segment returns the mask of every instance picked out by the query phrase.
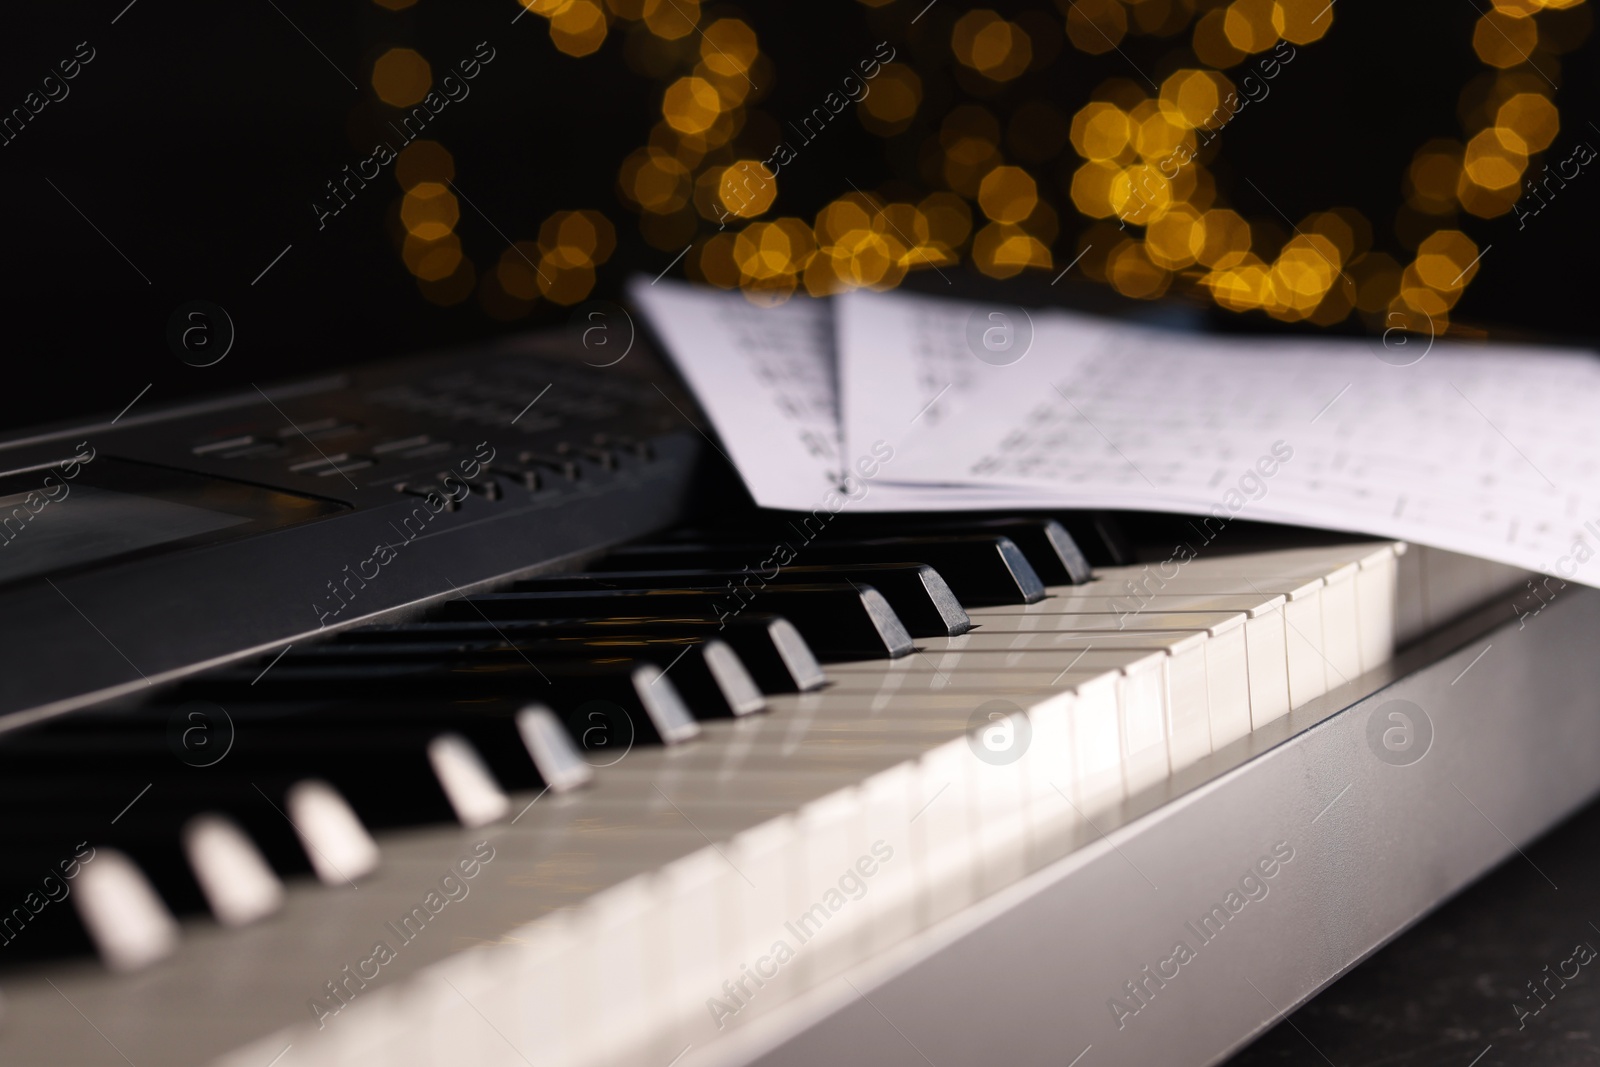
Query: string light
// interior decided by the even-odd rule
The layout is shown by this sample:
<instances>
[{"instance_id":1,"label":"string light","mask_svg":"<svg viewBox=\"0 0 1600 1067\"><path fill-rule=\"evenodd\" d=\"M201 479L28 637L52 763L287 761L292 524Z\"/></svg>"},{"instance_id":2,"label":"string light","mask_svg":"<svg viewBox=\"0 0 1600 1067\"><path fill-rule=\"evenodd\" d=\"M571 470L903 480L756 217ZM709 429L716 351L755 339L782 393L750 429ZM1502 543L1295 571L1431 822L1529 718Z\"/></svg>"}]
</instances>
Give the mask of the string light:
<instances>
[{"instance_id":1,"label":"string light","mask_svg":"<svg viewBox=\"0 0 1600 1067\"><path fill-rule=\"evenodd\" d=\"M1485 0L1472 24L1471 49L1485 71L1461 92L1462 130L1443 131L1417 148L1400 175L1401 206L1393 235L1375 238L1371 223L1353 208L1335 207L1294 220L1240 215L1215 171L1223 129L1301 49L1326 42L1339 12L1323 0L1070 0L1010 17L987 8L932 12L916 52L862 65L861 89L839 99L867 132L881 139L900 176L879 195L844 189L807 219L796 213L782 165L756 154L784 136L782 118L755 110L776 73L751 22L689 0L520 0L548 23L551 45L569 61L595 62L613 36L627 35L627 66L655 82L659 113L645 144L615 159L615 194L650 247L677 254L690 277L768 302L859 287L892 288L912 272L966 261L992 278L1053 269L1058 255L1129 298L1156 299L1179 287L1233 311L1330 326L1358 314L1374 325L1446 330L1450 313L1479 272L1479 247L1461 225L1510 213L1562 128L1554 97L1558 55L1576 45L1588 22L1546 14L1580 7L1586 0ZM454 158L438 143L418 140L398 157L397 249L428 300L456 304L477 287L486 310L501 318L524 314L539 302L569 305L587 298L616 241L613 223L593 207L553 213L530 238L502 246L480 284L458 234ZM1075 110L1061 108L1031 76L1057 62L1063 43L1082 60L1120 67L1130 37L1169 37L1177 53L1157 85L1123 72L1106 78ZM414 107L434 84L429 61L411 48L385 50L372 66L371 91L390 108ZM864 10L889 8L894 0L858 0ZM374 0L398 11L417 0ZM943 114L925 114L930 95ZM1064 151L1078 158L1059 169Z\"/></svg>"}]
</instances>

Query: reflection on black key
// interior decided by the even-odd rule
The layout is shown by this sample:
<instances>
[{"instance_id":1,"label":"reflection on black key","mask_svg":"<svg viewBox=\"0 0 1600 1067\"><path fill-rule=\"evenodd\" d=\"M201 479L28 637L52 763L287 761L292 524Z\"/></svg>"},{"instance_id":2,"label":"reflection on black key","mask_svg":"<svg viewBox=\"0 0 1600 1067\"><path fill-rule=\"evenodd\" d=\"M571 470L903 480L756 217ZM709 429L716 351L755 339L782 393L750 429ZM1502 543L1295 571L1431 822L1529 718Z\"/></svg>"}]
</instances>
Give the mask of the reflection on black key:
<instances>
[{"instance_id":1,"label":"reflection on black key","mask_svg":"<svg viewBox=\"0 0 1600 1067\"><path fill-rule=\"evenodd\" d=\"M827 678L801 633L783 616L749 611L721 622L712 617L542 619L509 621L439 621L369 626L339 634L334 643L368 644L401 643L415 640L476 642L567 637L584 640L609 637L625 639L675 638L688 641L723 640L731 646L764 693L806 692L825 685Z\"/></svg>"},{"instance_id":2,"label":"reflection on black key","mask_svg":"<svg viewBox=\"0 0 1600 1067\"><path fill-rule=\"evenodd\" d=\"M635 591L612 590L487 594L449 602L440 608L440 617L450 620L535 620L540 618L708 615L726 623L747 609L779 614L793 622L820 658L852 659L897 658L913 651L913 640L883 596L872 587L841 584L768 586L744 601L715 591L674 589Z\"/></svg>"},{"instance_id":3,"label":"reflection on black key","mask_svg":"<svg viewBox=\"0 0 1600 1067\"><path fill-rule=\"evenodd\" d=\"M1066 529L1094 566L1125 566L1136 562L1136 552L1119 519L1113 513L1099 511L1057 513L1056 518Z\"/></svg>"},{"instance_id":4,"label":"reflection on black key","mask_svg":"<svg viewBox=\"0 0 1600 1067\"><path fill-rule=\"evenodd\" d=\"M433 662L538 664L551 660L631 659L652 664L671 673L674 685L698 718L738 716L761 710L766 706L761 691L731 648L718 639L604 636L532 638L523 636L507 639L495 634L473 641L339 642L306 647L281 658L278 666L315 666L337 663L360 664Z\"/></svg>"},{"instance_id":5,"label":"reflection on black key","mask_svg":"<svg viewBox=\"0 0 1600 1067\"><path fill-rule=\"evenodd\" d=\"M840 522L829 535L861 538L965 535L1006 536L1015 542L1045 585L1081 584L1092 577L1090 562L1065 527L1052 517L981 513L954 515L943 513L917 513L913 514L841 516Z\"/></svg>"},{"instance_id":6,"label":"reflection on black key","mask_svg":"<svg viewBox=\"0 0 1600 1067\"><path fill-rule=\"evenodd\" d=\"M184 690L216 699L249 699L252 690L261 690L260 698L343 700L340 711L390 713L395 705L411 702L464 700L471 697L516 702L536 700L547 704L571 726L577 707L599 701L611 705L632 722L641 742L674 743L695 736L699 730L672 684L657 667L632 660L552 659L539 664L520 658L486 663L464 663L452 660L416 661L404 663L305 665L285 668L280 664L252 683L249 669L216 671L187 683Z\"/></svg>"},{"instance_id":7,"label":"reflection on black key","mask_svg":"<svg viewBox=\"0 0 1600 1067\"><path fill-rule=\"evenodd\" d=\"M800 548L793 562L800 564L920 563L934 567L963 605L1033 603L1045 597L1044 585L1017 545L1005 536L957 535L880 538L856 540L820 539ZM770 544L675 543L622 547L609 554L604 565L618 569L725 568L759 567L773 553Z\"/></svg>"},{"instance_id":8,"label":"reflection on black key","mask_svg":"<svg viewBox=\"0 0 1600 1067\"><path fill-rule=\"evenodd\" d=\"M838 583L872 586L883 595L913 637L957 636L970 630L970 619L936 569L922 564L861 564L788 566L770 575L744 570L606 570L606 560L600 561L600 572L544 577L515 583L515 591L588 590L592 589L705 588L747 598L766 585Z\"/></svg>"}]
</instances>

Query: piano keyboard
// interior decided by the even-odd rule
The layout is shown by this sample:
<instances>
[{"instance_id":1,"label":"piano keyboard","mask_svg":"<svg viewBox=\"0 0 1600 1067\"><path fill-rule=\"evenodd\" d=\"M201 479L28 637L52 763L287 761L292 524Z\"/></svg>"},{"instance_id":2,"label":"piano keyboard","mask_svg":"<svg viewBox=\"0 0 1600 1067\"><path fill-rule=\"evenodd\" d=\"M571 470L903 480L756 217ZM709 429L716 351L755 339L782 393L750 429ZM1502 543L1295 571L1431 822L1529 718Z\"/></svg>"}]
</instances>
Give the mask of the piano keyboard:
<instances>
[{"instance_id":1,"label":"piano keyboard","mask_svg":"<svg viewBox=\"0 0 1600 1067\"><path fill-rule=\"evenodd\" d=\"M537 578L451 600L419 619L383 622L193 676L143 702L91 709L0 738L7 806L39 815L9 821L7 894L23 907L3 933L12 959L33 961L1 977L0 1062L215 1063L246 1067L371 1063L584 1064L745 1062L758 1035L861 971L941 931L1314 724L1295 715L1329 698L1366 696L1397 649L1522 581L1516 571L1393 543L1340 541L1157 565L1089 565L1060 524L1025 518L918 528L885 522L885 536L820 538L778 575L751 577L762 530L696 531L615 551L584 573ZM92 945L105 966L59 957ZM1112 558L1114 544L1084 544L1089 557Z\"/></svg>"}]
</instances>

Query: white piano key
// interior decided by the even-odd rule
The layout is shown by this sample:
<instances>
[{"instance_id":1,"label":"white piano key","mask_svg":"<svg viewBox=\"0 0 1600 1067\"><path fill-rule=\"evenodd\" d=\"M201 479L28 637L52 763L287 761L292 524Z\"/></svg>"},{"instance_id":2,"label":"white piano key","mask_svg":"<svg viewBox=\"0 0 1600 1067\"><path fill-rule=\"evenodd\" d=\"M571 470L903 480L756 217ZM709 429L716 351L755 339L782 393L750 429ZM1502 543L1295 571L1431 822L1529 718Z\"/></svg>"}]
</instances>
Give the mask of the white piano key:
<instances>
[{"instance_id":1,"label":"white piano key","mask_svg":"<svg viewBox=\"0 0 1600 1067\"><path fill-rule=\"evenodd\" d=\"M970 817L971 795L969 781L974 760L963 739L938 747L924 754L918 762L920 809L911 816L923 870L922 922L934 923L970 905L977 897Z\"/></svg>"},{"instance_id":2,"label":"white piano key","mask_svg":"<svg viewBox=\"0 0 1600 1067\"><path fill-rule=\"evenodd\" d=\"M1026 614L1009 611L1010 606L977 608L969 613L974 623L982 626L980 633L1042 631L1058 632L1070 630L1082 632L1122 633L1140 631L1207 631L1213 626L1229 624L1240 612L1179 612L1171 613L1147 611L1123 620L1113 614Z\"/></svg>"},{"instance_id":3,"label":"white piano key","mask_svg":"<svg viewBox=\"0 0 1600 1067\"><path fill-rule=\"evenodd\" d=\"M139 867L125 853L104 847L96 851L93 863L82 865L72 899L88 933L103 961L112 970L125 972L139 970L171 954L177 946L180 928Z\"/></svg>"},{"instance_id":4,"label":"white piano key","mask_svg":"<svg viewBox=\"0 0 1600 1067\"><path fill-rule=\"evenodd\" d=\"M949 651L922 661L913 656L897 661L891 666L872 663L839 663L830 673L832 679L840 684L857 679L878 677L944 675L957 677L969 672L1065 670L1071 668L1081 673L1114 670L1146 658L1150 651L1166 647L1162 642L1150 646L1117 650L1028 648L1007 650Z\"/></svg>"},{"instance_id":5,"label":"white piano key","mask_svg":"<svg viewBox=\"0 0 1600 1067\"><path fill-rule=\"evenodd\" d=\"M722 960L728 972L720 981L731 981L739 976L741 966L755 963L778 940L786 941L795 952L800 951L799 938L815 931L807 925L797 935L790 926L811 903L808 886L804 885L804 853L794 815L771 820L736 835L730 842L716 846L739 879L733 883L734 938ZM777 994L792 993L803 987L799 980L800 969L788 962L771 982ZM722 994L732 1007L741 1007L747 999L736 990Z\"/></svg>"},{"instance_id":6,"label":"white piano key","mask_svg":"<svg viewBox=\"0 0 1600 1067\"><path fill-rule=\"evenodd\" d=\"M1032 604L1004 606L1007 614L1046 615L1105 614L1119 617L1119 627L1147 612L1162 614L1172 612L1247 612L1260 609L1271 598L1253 592L1242 594L1201 593L1159 594L1140 599L1124 596L1091 595L1075 591L1051 596Z\"/></svg>"},{"instance_id":7,"label":"white piano key","mask_svg":"<svg viewBox=\"0 0 1600 1067\"><path fill-rule=\"evenodd\" d=\"M692 739L699 734L700 728L663 671L656 666L647 664L637 667L632 674L635 690L664 744L672 745Z\"/></svg>"},{"instance_id":8,"label":"white piano key","mask_svg":"<svg viewBox=\"0 0 1600 1067\"><path fill-rule=\"evenodd\" d=\"M597 1059L630 1058L668 1019L661 1012L666 1006L658 996L659 987L671 978L660 970L665 953L659 926L659 899L651 878L640 876L609 887L592 896L575 918L574 933L585 948L568 976L596 1007L590 1019L590 1048Z\"/></svg>"},{"instance_id":9,"label":"white piano key","mask_svg":"<svg viewBox=\"0 0 1600 1067\"><path fill-rule=\"evenodd\" d=\"M664 866L657 874L657 888L661 904L660 919L664 950L673 978L656 991L656 995L669 1003L675 1016L687 1016L695 1010L704 1011L706 997L719 990L734 952L736 923L729 923L728 900L737 892L746 888L728 862L713 849L703 848Z\"/></svg>"},{"instance_id":10,"label":"white piano key","mask_svg":"<svg viewBox=\"0 0 1600 1067\"><path fill-rule=\"evenodd\" d=\"M765 709L766 703L763 694L734 651L722 641L713 639L703 643L701 654L735 716L747 715Z\"/></svg>"},{"instance_id":11,"label":"white piano key","mask_svg":"<svg viewBox=\"0 0 1600 1067\"><path fill-rule=\"evenodd\" d=\"M1075 697L1070 693L1061 693L1028 708L1033 741L1024 759L1029 764L1031 843L1033 868L1063 856L1071 848L1081 824L1081 817L1071 802L1075 788L1072 743L1072 708Z\"/></svg>"},{"instance_id":12,"label":"white piano key","mask_svg":"<svg viewBox=\"0 0 1600 1067\"><path fill-rule=\"evenodd\" d=\"M191 869L216 920L226 926L248 925L279 910L284 900L284 886L248 835L231 820L221 815L204 814L189 820L182 832L183 847Z\"/></svg>"},{"instance_id":13,"label":"white piano key","mask_svg":"<svg viewBox=\"0 0 1600 1067\"><path fill-rule=\"evenodd\" d=\"M319 880L327 886L354 885L354 880L376 869L380 856L378 846L341 795L328 783L317 780L304 780L291 786L285 799L288 816Z\"/></svg>"},{"instance_id":14,"label":"white piano key","mask_svg":"<svg viewBox=\"0 0 1600 1067\"><path fill-rule=\"evenodd\" d=\"M527 1055L552 1063L568 1063L577 1060L589 1037L587 1011L592 1006L581 1002L587 992L569 979L573 964L587 949L576 932L572 912L564 911L550 914L517 930L515 942L504 947L509 986L515 990L517 1011L506 1035ZM695 1006L703 1010L703 997Z\"/></svg>"},{"instance_id":15,"label":"white piano key","mask_svg":"<svg viewBox=\"0 0 1600 1067\"><path fill-rule=\"evenodd\" d=\"M862 929L859 924L864 915L855 896L865 894L865 883L857 876L847 876L860 853L863 812L855 789L836 791L801 807L796 822L800 867L797 884L814 903L820 903L830 913L825 922L807 944L803 959L796 961L809 985L833 975L858 958Z\"/></svg>"},{"instance_id":16,"label":"white piano key","mask_svg":"<svg viewBox=\"0 0 1600 1067\"><path fill-rule=\"evenodd\" d=\"M912 841L913 794L920 784L920 776L913 764L901 763L868 777L861 785L864 852L873 858L870 889L863 903L867 904L868 928L863 950L870 955L899 943L920 928L917 893L921 878Z\"/></svg>"},{"instance_id":17,"label":"white piano key","mask_svg":"<svg viewBox=\"0 0 1600 1067\"><path fill-rule=\"evenodd\" d=\"M583 761L567 730L549 709L541 705L531 705L518 712L516 722L519 734L542 779L551 792L561 794L586 784L593 778L593 769Z\"/></svg>"},{"instance_id":18,"label":"white piano key","mask_svg":"<svg viewBox=\"0 0 1600 1067\"><path fill-rule=\"evenodd\" d=\"M1321 599L1324 650L1329 690L1360 677L1361 671L1359 615L1355 580L1359 570L1359 563L1349 563L1325 576Z\"/></svg>"},{"instance_id":19,"label":"white piano key","mask_svg":"<svg viewBox=\"0 0 1600 1067\"><path fill-rule=\"evenodd\" d=\"M1291 707L1297 708L1324 694L1328 687L1328 671L1324 654L1321 603L1322 580L1317 579L1313 586L1289 597L1284 609L1285 632Z\"/></svg>"},{"instance_id":20,"label":"white piano key","mask_svg":"<svg viewBox=\"0 0 1600 1067\"><path fill-rule=\"evenodd\" d=\"M994 892L1024 876L1029 852L1029 814L1026 752L1032 745L1032 725L1025 710L1009 701L995 701L987 708L979 706L985 717L974 730L962 736L973 762L971 766L973 833L979 892L981 896Z\"/></svg>"},{"instance_id":21,"label":"white piano key","mask_svg":"<svg viewBox=\"0 0 1600 1067\"><path fill-rule=\"evenodd\" d=\"M830 688L772 698L770 716L707 724L703 745L647 750L603 773L593 793L534 808L515 831L553 835L599 853L595 833L565 824L569 811L617 834L606 847L618 852L671 832L687 851L648 880L651 924L598 926L590 919L563 929L584 931L535 969L521 956L504 988L517 990L518 1044L535 1061L590 1063L604 1049L629 1062L667 1062L684 1047L715 1034L705 1003L783 938L798 954L748 1000L737 1026L843 964L896 946L910 933L1094 839L1078 812L1095 813L1287 710L1292 692L1289 610L1311 611L1324 687L1328 643L1346 633L1339 604L1323 603L1324 578L1352 565L1357 661L1389 654L1367 624L1395 558L1384 543L1282 553L1262 573L1186 567L1162 595L1187 606L1238 608L1216 612L1159 610L1158 602L1123 620L1113 613L1030 614L980 607L969 636L921 641L922 655L892 663L840 664ZM995 766L978 759L968 739L972 712L996 696L1015 703L1029 721L1030 746L1016 762ZM803 942L785 926L822 899L850 863L879 843L861 899L848 900ZM599 1040L592 1035L643 998L641 1029L659 1032L642 1059L625 1038L634 1018ZM638 957L637 976L611 997L606 979ZM660 782L679 810L642 811ZM604 898L590 898L571 910L616 912ZM522 1062L473 1043L486 1062ZM772 898L759 904L746 874ZM550 916L512 935L547 929ZM580 878L611 884L591 867ZM474 1024L466 1015L451 1014L451 1026Z\"/></svg>"},{"instance_id":22,"label":"white piano key","mask_svg":"<svg viewBox=\"0 0 1600 1067\"><path fill-rule=\"evenodd\" d=\"M1251 714L1245 628L1247 620L1242 614L1232 627L1214 629L1206 645L1206 665L1208 708L1212 750L1218 749L1247 735L1251 728Z\"/></svg>"},{"instance_id":23,"label":"white piano key","mask_svg":"<svg viewBox=\"0 0 1600 1067\"><path fill-rule=\"evenodd\" d=\"M1165 650L1150 653L1137 662L1122 667L1118 695L1125 789L1130 795L1165 778L1170 770L1167 738L1169 675L1169 658Z\"/></svg>"},{"instance_id":24,"label":"white piano key","mask_svg":"<svg viewBox=\"0 0 1600 1067\"><path fill-rule=\"evenodd\" d=\"M1091 821L1098 814L1120 802L1124 795L1121 726L1115 677L1107 675L1076 688L1071 715L1071 737L1074 759L1075 800L1083 816Z\"/></svg>"},{"instance_id":25,"label":"white piano key","mask_svg":"<svg viewBox=\"0 0 1600 1067\"><path fill-rule=\"evenodd\" d=\"M1209 754L1213 749L1212 745L1206 655L1207 638L1170 653L1168 668L1167 723L1169 761L1171 771L1175 773Z\"/></svg>"},{"instance_id":26,"label":"white piano key","mask_svg":"<svg viewBox=\"0 0 1600 1067\"><path fill-rule=\"evenodd\" d=\"M1275 610L1246 620L1244 629L1249 676L1251 721L1252 728L1257 728L1288 713L1290 708L1289 675L1286 630L1283 610L1282 605Z\"/></svg>"},{"instance_id":27,"label":"white piano key","mask_svg":"<svg viewBox=\"0 0 1600 1067\"><path fill-rule=\"evenodd\" d=\"M496 822L509 814L511 803L477 752L466 739L456 734L444 734L433 739L427 746L428 759L436 777L459 822L465 827L474 828Z\"/></svg>"},{"instance_id":28,"label":"white piano key","mask_svg":"<svg viewBox=\"0 0 1600 1067\"><path fill-rule=\"evenodd\" d=\"M1400 543L1394 545L1385 545L1360 560L1355 582L1359 637L1359 656L1362 671L1371 670L1392 658L1395 647L1397 600L1397 577L1398 557L1406 546Z\"/></svg>"}]
</instances>

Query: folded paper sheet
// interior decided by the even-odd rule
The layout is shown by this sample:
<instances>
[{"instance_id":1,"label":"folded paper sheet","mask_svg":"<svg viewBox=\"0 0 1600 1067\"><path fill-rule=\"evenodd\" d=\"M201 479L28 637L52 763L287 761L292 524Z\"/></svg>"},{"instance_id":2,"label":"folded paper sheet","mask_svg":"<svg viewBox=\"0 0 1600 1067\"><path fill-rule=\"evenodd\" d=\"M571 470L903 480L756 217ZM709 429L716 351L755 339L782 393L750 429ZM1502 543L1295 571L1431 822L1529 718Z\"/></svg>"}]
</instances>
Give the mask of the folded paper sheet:
<instances>
[{"instance_id":1,"label":"folded paper sheet","mask_svg":"<svg viewBox=\"0 0 1600 1067\"><path fill-rule=\"evenodd\" d=\"M660 285L635 293L695 390L758 502L779 508L815 508L818 487L837 483L849 461L884 441L894 454L853 509L881 511L1077 507L1170 511L1272 521L1401 538L1600 586L1600 399L1600 360L1583 351L1451 344L1416 337L1382 340L1226 338L1164 331L1061 311L980 305L910 294L856 292L828 303L798 298L771 310L750 305L739 295ZM829 447L800 460L798 407L804 396L807 429ZM787 374L754 371L781 349Z\"/></svg>"}]
</instances>

